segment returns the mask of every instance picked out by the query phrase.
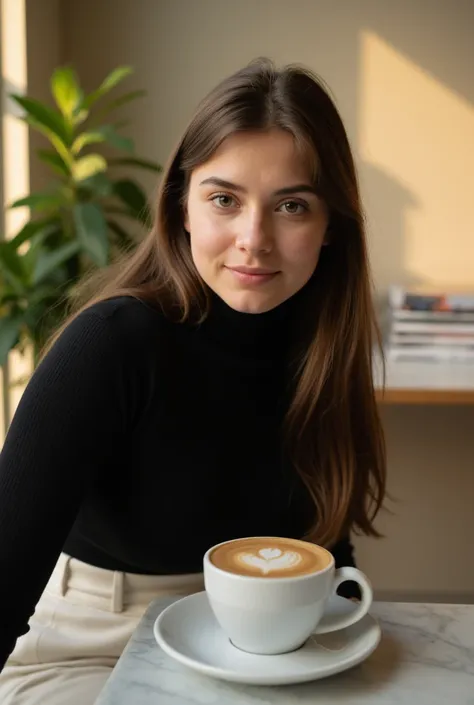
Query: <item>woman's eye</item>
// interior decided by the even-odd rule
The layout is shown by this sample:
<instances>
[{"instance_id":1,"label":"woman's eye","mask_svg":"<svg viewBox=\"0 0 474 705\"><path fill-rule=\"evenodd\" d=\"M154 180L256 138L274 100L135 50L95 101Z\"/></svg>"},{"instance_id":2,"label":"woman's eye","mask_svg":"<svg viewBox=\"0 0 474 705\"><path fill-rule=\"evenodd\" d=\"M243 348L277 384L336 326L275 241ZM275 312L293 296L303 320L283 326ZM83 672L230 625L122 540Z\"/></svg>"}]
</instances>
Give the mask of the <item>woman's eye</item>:
<instances>
[{"instance_id":1,"label":"woman's eye","mask_svg":"<svg viewBox=\"0 0 474 705\"><path fill-rule=\"evenodd\" d=\"M233 197L227 194L217 194L210 199L218 208L226 209L234 205L234 201Z\"/></svg>"},{"instance_id":2,"label":"woman's eye","mask_svg":"<svg viewBox=\"0 0 474 705\"><path fill-rule=\"evenodd\" d=\"M280 208L283 208L286 213L290 215L299 215L307 211L308 207L303 204L299 202L293 201L287 201L281 204Z\"/></svg>"}]
</instances>

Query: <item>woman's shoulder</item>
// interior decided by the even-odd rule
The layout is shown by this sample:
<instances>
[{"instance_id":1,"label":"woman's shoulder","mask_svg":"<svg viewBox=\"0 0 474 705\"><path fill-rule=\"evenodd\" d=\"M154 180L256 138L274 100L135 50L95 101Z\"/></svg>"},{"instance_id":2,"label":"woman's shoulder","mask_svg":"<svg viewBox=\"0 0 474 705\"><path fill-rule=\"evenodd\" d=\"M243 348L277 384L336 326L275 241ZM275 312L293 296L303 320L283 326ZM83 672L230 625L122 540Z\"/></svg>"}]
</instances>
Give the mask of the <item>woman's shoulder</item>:
<instances>
[{"instance_id":1,"label":"woman's shoulder","mask_svg":"<svg viewBox=\"0 0 474 705\"><path fill-rule=\"evenodd\" d=\"M74 399L82 399L86 393L92 400L97 392L111 394L110 398L121 404L125 398L129 407L135 402L145 405L146 400L154 393L155 384L161 380L161 372L167 373L170 350L169 322L161 311L148 303L132 297L124 296L93 303L80 311L66 324L45 352L36 368L28 386L37 395L51 394L55 398L63 395L74 403Z\"/></svg>"},{"instance_id":2,"label":"woman's shoulder","mask_svg":"<svg viewBox=\"0 0 474 705\"><path fill-rule=\"evenodd\" d=\"M110 330L112 335L123 340L130 338L136 341L163 335L165 329L169 327L170 322L165 316L160 307L140 298L128 295L123 295L95 302L83 309L79 315L80 325L87 325L87 321L91 319L100 320Z\"/></svg>"},{"instance_id":3,"label":"woman's shoulder","mask_svg":"<svg viewBox=\"0 0 474 705\"><path fill-rule=\"evenodd\" d=\"M50 360L59 357L102 357L110 360L117 359L126 360L130 365L135 358L142 359L157 350L165 350L168 346L164 344L168 336L171 324L159 307L132 296L119 296L92 303L84 308L69 321L57 338L47 357Z\"/></svg>"},{"instance_id":4,"label":"woman's shoulder","mask_svg":"<svg viewBox=\"0 0 474 705\"><path fill-rule=\"evenodd\" d=\"M156 322L165 316L158 305L154 305L147 301L138 297L129 295L121 295L99 301L91 304L82 310L81 315L93 315L120 325L147 323L150 321Z\"/></svg>"}]
</instances>

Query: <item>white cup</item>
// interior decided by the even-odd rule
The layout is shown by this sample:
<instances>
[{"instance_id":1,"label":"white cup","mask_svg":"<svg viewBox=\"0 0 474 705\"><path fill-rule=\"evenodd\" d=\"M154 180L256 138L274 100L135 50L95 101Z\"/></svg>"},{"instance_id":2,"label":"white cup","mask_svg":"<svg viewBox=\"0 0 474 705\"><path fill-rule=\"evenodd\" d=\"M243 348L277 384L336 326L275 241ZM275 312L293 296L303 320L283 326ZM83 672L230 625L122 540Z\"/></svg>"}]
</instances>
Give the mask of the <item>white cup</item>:
<instances>
[{"instance_id":1,"label":"white cup","mask_svg":"<svg viewBox=\"0 0 474 705\"><path fill-rule=\"evenodd\" d=\"M217 567L210 560L211 553L218 547L229 541L210 548L204 556L204 575L205 589L213 612L221 627L235 647L250 653L271 655L289 652L300 648L312 634L322 634L336 631L356 623L366 615L373 601L373 593L369 579L358 569L351 567L336 568L333 556L328 552L330 563L318 572L297 576L270 578L235 574ZM357 582L361 589L362 598L360 603L351 613L332 617L323 617L329 599L336 591L340 584L348 580ZM264 540L270 537L251 537Z\"/></svg>"}]
</instances>

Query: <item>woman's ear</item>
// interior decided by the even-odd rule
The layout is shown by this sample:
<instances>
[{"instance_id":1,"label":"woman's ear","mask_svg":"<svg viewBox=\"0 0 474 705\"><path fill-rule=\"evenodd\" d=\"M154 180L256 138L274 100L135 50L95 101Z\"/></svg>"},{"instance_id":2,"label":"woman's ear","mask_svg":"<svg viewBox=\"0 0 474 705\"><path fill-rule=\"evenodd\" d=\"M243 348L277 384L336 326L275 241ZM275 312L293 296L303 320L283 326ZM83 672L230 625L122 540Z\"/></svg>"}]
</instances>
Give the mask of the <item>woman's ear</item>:
<instances>
[{"instance_id":1,"label":"woman's ear","mask_svg":"<svg viewBox=\"0 0 474 705\"><path fill-rule=\"evenodd\" d=\"M188 211L186 204L183 209L183 222L184 228L189 234L190 230L190 227Z\"/></svg>"},{"instance_id":2,"label":"woman's ear","mask_svg":"<svg viewBox=\"0 0 474 705\"><path fill-rule=\"evenodd\" d=\"M328 226L325 233L323 241L322 246L326 246L330 244L331 242L332 237L331 236L332 234L330 226Z\"/></svg>"}]
</instances>

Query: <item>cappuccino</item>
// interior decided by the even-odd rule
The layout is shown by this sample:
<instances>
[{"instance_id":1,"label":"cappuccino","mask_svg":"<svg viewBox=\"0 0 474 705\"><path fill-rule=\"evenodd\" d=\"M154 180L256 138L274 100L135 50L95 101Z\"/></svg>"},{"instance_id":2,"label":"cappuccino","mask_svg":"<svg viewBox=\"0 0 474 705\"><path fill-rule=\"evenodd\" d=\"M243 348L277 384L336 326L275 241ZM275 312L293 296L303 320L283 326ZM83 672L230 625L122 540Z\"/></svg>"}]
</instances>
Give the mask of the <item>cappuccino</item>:
<instances>
[{"instance_id":1,"label":"cappuccino","mask_svg":"<svg viewBox=\"0 0 474 705\"><path fill-rule=\"evenodd\" d=\"M243 538L228 542L216 547L210 554L210 561L215 567L227 572L242 576L272 578L298 577L319 572L328 567L333 561L332 555L325 549L307 542L298 540L273 537Z\"/></svg>"}]
</instances>

